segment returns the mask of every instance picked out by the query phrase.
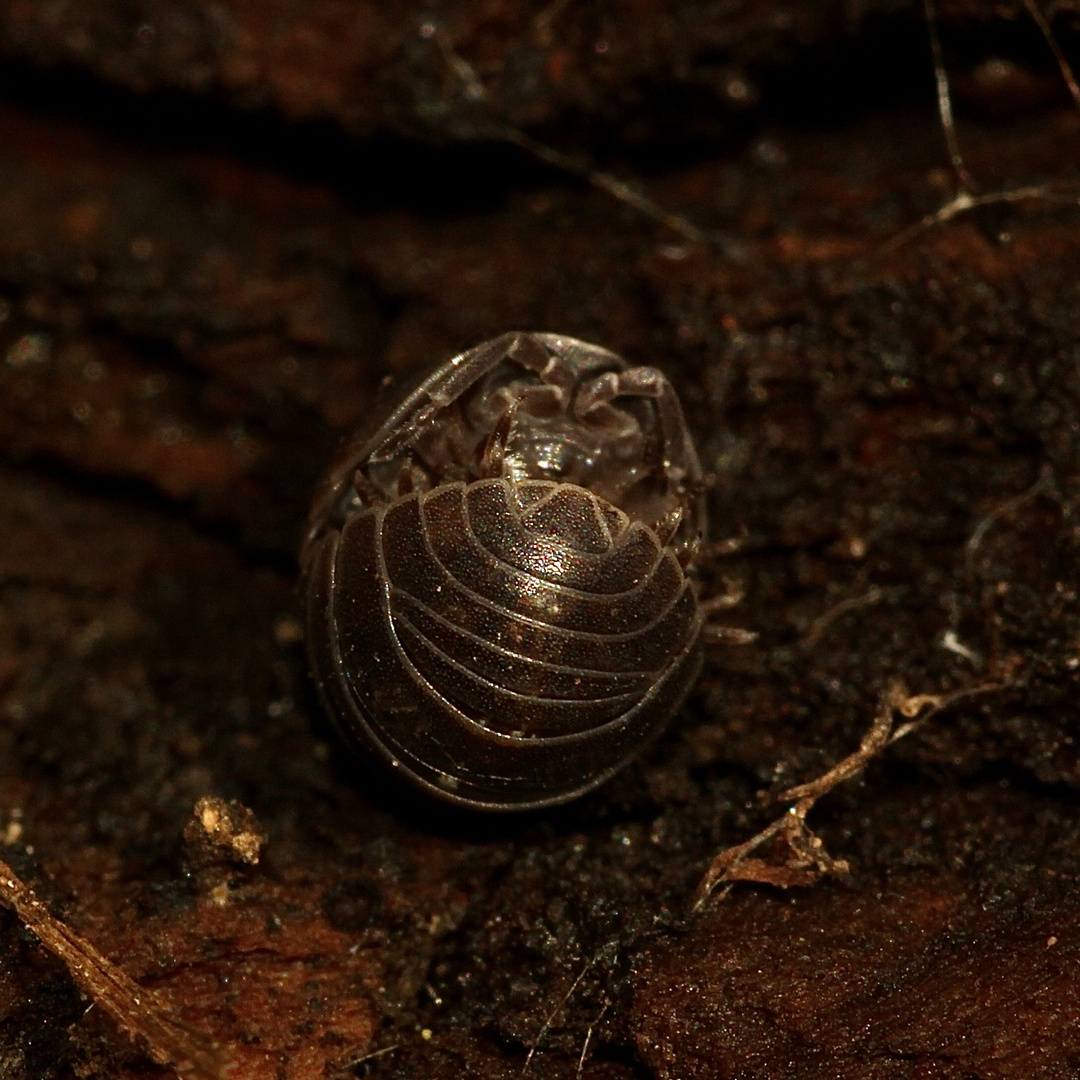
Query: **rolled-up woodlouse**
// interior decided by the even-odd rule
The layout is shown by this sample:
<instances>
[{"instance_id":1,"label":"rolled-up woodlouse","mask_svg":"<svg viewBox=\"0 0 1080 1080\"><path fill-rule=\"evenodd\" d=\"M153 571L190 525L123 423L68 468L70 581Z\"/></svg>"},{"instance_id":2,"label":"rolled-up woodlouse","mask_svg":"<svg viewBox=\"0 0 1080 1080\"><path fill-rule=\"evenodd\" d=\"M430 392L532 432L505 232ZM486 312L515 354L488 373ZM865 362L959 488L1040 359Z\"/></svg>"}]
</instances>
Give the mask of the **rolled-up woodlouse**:
<instances>
[{"instance_id":1,"label":"rolled-up woodlouse","mask_svg":"<svg viewBox=\"0 0 1080 1080\"><path fill-rule=\"evenodd\" d=\"M702 472L673 387L658 369L628 363L600 347L551 333L508 333L446 361L380 411L352 438L317 494L301 556L305 579L308 659L324 702L339 731L361 754L373 754L405 778L443 800L484 810L529 810L570 800L604 782L663 729L682 702L698 670L701 617L695 584L687 574L705 532Z\"/></svg>"}]
</instances>

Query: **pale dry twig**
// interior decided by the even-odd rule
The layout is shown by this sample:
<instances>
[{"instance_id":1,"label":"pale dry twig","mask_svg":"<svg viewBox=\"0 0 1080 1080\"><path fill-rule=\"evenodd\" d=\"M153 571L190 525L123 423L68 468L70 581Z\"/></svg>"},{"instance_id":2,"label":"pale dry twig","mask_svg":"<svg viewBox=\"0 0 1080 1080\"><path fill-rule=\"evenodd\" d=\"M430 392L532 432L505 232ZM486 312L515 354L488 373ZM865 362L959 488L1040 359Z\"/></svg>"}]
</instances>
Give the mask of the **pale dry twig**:
<instances>
[{"instance_id":1,"label":"pale dry twig","mask_svg":"<svg viewBox=\"0 0 1080 1080\"><path fill-rule=\"evenodd\" d=\"M829 854L823 843L806 825L806 817L819 799L839 785L860 773L884 748L909 734L939 712L960 700L1002 688L1003 683L987 683L946 694L909 695L900 683L893 683L883 695L877 714L856 750L814 780L788 789L779 795L778 801L794 803L786 812L748 840L723 850L714 858L697 889L691 911L699 912L718 885L724 887L721 896L726 896L736 881L749 881L785 887L811 884L823 875L844 876L850 871L848 863ZM752 858L753 853L774 838L783 845L780 861ZM896 716L903 717L905 722L896 725Z\"/></svg>"},{"instance_id":2,"label":"pale dry twig","mask_svg":"<svg viewBox=\"0 0 1080 1080\"><path fill-rule=\"evenodd\" d=\"M0 860L0 905L9 907L32 933L66 965L72 977L82 990L129 1035L145 1042L151 1055L158 1063L171 1065L179 1075L197 1077L201 1080L222 1080L226 1075L226 1063L212 1041L204 1035L192 1031L177 1018L168 1004L153 991L142 987L63 922L55 917L5 861Z\"/></svg>"}]
</instances>

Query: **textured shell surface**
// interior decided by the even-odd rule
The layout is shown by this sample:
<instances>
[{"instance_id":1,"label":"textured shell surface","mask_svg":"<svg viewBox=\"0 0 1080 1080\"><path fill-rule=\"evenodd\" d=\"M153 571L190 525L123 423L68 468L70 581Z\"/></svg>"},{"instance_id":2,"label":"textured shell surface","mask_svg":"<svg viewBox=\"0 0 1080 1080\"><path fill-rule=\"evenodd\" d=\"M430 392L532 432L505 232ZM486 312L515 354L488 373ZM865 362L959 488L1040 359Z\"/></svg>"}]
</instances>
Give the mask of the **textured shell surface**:
<instances>
[{"instance_id":1,"label":"textured shell surface","mask_svg":"<svg viewBox=\"0 0 1080 1080\"><path fill-rule=\"evenodd\" d=\"M306 596L309 664L329 714L348 743L439 799L483 810L528 810L567 801L605 781L662 731L686 695L699 667L700 610L690 569L706 528L701 470L674 389L657 368L630 365L608 350L556 334L508 333L445 362L380 406L344 448L316 495L301 556Z\"/></svg>"}]
</instances>

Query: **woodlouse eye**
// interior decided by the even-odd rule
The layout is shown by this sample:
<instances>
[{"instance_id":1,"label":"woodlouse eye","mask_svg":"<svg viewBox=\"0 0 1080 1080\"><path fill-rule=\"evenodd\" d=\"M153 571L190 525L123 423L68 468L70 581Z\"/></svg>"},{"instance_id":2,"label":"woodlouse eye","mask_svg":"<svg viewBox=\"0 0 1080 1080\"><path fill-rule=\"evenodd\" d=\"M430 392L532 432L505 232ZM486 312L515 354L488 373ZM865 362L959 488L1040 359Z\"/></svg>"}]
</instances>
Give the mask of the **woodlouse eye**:
<instances>
[{"instance_id":1,"label":"woodlouse eye","mask_svg":"<svg viewBox=\"0 0 1080 1080\"><path fill-rule=\"evenodd\" d=\"M699 666L700 613L694 583L685 575L704 534L703 476L674 391L660 371L628 364L600 347L557 335L517 333L497 338L448 361L397 397L352 438L317 493L303 551L309 660L323 700L342 735L359 752L393 766L399 776L441 798L481 810L526 809L566 801L602 783L662 730L685 696Z\"/></svg>"}]
</instances>

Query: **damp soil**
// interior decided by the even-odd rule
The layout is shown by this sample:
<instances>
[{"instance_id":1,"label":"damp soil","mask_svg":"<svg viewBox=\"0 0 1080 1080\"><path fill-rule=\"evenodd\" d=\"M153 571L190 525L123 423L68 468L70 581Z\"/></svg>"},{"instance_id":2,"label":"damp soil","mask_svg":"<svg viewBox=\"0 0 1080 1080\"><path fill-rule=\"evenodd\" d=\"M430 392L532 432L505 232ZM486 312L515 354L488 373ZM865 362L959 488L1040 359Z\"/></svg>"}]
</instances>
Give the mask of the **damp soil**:
<instances>
[{"instance_id":1,"label":"damp soil","mask_svg":"<svg viewBox=\"0 0 1080 1080\"><path fill-rule=\"evenodd\" d=\"M923 5L886 4L610 5L302 5L269 9L233 2L9 6L0 15L0 802L0 857L71 928L223 1050L235 1080L314 1077L651 1080L1075 1077L1080 1070L1080 503L1080 118L1024 5L940 4L940 29L965 167L983 204L950 210L958 186L937 116ZM450 815L381 784L352 762L322 715L303 660L294 558L313 486L342 434L364 416L380 383L511 329L562 331L662 368L678 387L712 486L709 553L700 570L703 594L743 593L724 621L758 635L751 644L710 646L698 686L662 741L609 785L567 808L505 819ZM95 1004L12 911L0 909L0 1079L132 1080L173 1074ZM887 687L921 695L993 687L946 709L816 806L808 823L851 874L788 889L744 882L689 917L695 887L716 852L747 839L783 810L776 793L818 775L857 746ZM675 229L511 144L514 132L593 162L705 233ZM257 863L201 838L198 806L229 806L259 847ZM1061 12L1052 26L1066 56L1077 50L1076 30Z\"/></svg>"}]
</instances>

